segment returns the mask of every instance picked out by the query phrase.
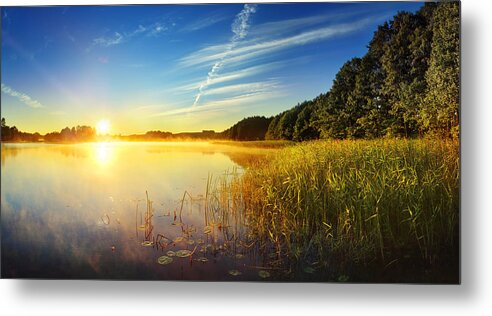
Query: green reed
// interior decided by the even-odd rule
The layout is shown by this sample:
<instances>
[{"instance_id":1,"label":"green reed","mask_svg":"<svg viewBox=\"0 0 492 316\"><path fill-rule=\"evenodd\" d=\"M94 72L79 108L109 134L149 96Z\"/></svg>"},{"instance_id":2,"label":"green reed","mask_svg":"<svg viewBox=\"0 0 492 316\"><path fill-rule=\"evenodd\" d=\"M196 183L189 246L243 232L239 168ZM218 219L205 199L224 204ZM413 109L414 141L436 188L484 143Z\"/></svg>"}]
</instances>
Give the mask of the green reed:
<instances>
[{"instance_id":1,"label":"green reed","mask_svg":"<svg viewBox=\"0 0 492 316\"><path fill-rule=\"evenodd\" d=\"M337 264L351 263L364 264L376 262L383 265L397 264L400 259L411 256L429 264L443 260L445 256L456 259L459 240L459 145L457 141L432 139L410 140L383 140L314 141L280 149L267 157L260 163L253 165L241 176L235 176L214 187L207 195L214 198L213 208L225 213L241 214L250 235L261 241L268 241L277 252L294 262L328 262L336 260Z\"/></svg>"}]
</instances>

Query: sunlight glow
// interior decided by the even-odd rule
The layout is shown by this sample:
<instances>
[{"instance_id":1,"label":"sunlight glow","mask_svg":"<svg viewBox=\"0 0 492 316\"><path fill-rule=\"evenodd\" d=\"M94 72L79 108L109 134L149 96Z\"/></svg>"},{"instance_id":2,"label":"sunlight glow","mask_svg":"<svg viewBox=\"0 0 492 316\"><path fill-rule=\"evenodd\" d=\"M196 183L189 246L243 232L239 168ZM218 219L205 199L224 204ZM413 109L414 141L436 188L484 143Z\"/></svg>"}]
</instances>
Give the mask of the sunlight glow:
<instances>
[{"instance_id":1,"label":"sunlight glow","mask_svg":"<svg viewBox=\"0 0 492 316\"><path fill-rule=\"evenodd\" d=\"M109 133L110 128L110 124L108 120L104 119L98 122L96 127L96 131L98 135L105 135Z\"/></svg>"},{"instance_id":2,"label":"sunlight glow","mask_svg":"<svg viewBox=\"0 0 492 316\"><path fill-rule=\"evenodd\" d=\"M94 158L97 162L99 165L104 166L108 165L111 162L112 158L112 148L110 148L111 145L105 142L100 142L95 144L95 147Z\"/></svg>"}]
</instances>

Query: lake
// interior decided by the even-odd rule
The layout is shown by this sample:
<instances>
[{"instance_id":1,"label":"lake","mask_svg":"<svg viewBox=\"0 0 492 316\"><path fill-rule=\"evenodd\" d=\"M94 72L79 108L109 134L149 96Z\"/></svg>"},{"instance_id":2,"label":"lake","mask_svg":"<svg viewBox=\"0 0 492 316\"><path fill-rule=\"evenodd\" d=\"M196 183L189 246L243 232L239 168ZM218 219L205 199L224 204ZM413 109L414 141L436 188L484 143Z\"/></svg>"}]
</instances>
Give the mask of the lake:
<instances>
[{"instance_id":1,"label":"lake","mask_svg":"<svg viewBox=\"0 0 492 316\"><path fill-rule=\"evenodd\" d=\"M194 280L253 280L268 279L271 273L263 269L271 255L268 250L252 247L240 214L229 215L218 212L205 203L207 189L243 172L242 162L262 157L269 151L197 142L127 143L109 142L76 144L3 144L1 154L2 177L1 184L2 276L10 278L74 278Z\"/></svg>"}]
</instances>

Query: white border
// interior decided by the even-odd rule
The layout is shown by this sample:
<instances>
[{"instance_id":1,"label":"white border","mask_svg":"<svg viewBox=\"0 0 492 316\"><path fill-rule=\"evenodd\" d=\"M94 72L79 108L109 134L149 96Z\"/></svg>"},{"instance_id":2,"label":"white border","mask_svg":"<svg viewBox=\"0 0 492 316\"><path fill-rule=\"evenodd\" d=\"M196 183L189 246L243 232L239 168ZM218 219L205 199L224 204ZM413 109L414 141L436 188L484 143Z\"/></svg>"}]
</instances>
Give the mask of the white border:
<instances>
[{"instance_id":1,"label":"white border","mask_svg":"<svg viewBox=\"0 0 492 316\"><path fill-rule=\"evenodd\" d=\"M258 314L277 315L412 315L489 315L492 310L492 251L491 227L492 223L491 190L491 150L492 104L490 98L492 49L490 32L492 28L491 7L488 0L463 0L462 6L462 216L462 286L374 285L298 284L218 283L97 281L40 281L0 280L0 312L4 315L102 315L190 315L254 315ZM108 4L142 4L158 3L162 1L123 1L27 1L3 0L1 5ZM242 2L241 1L216 1L210 2ZM185 3L204 2L189 0Z\"/></svg>"}]
</instances>

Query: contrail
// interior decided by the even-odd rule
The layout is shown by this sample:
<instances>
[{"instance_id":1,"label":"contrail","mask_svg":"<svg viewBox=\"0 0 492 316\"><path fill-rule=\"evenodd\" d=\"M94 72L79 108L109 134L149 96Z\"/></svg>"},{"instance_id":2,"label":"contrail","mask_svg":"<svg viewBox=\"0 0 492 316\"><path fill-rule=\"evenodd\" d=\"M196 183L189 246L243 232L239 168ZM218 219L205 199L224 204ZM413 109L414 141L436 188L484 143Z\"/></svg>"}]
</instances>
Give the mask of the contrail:
<instances>
[{"instance_id":1,"label":"contrail","mask_svg":"<svg viewBox=\"0 0 492 316\"><path fill-rule=\"evenodd\" d=\"M230 53L235 47L239 41L247 35L249 27L249 23L248 22L251 14L255 13L257 5L255 4L245 4L243 9L236 17L231 27L234 34L231 38L226 50L220 60L215 63L210 71L207 75L207 79L200 85L199 90L192 107L195 107L203 93L204 89L209 85L212 79L217 73Z\"/></svg>"}]
</instances>

